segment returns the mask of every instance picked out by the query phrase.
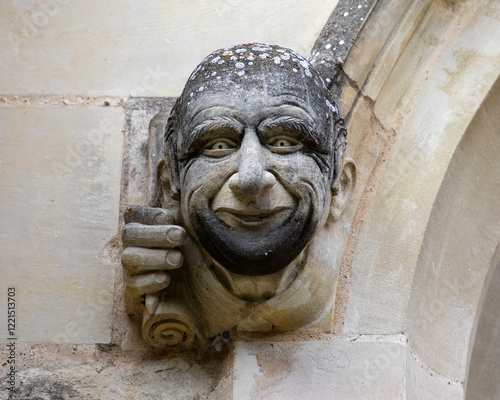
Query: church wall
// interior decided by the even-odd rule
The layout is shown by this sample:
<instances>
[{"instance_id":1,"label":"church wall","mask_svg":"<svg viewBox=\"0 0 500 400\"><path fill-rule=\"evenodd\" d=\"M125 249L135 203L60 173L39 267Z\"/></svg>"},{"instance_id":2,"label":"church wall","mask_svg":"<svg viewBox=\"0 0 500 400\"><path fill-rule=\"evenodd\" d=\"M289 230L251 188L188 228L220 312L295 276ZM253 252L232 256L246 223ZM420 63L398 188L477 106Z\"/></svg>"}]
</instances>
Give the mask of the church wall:
<instances>
[{"instance_id":1,"label":"church wall","mask_svg":"<svg viewBox=\"0 0 500 400\"><path fill-rule=\"evenodd\" d=\"M328 19L338 2L315 1L246 1L135 2L131 1L70 3L62 0L33 0L20 4L7 0L0 10L0 48L3 69L0 78L0 203L5 212L0 225L0 291L7 297L9 288L16 288L16 391L12 398L115 399L331 399L460 399L496 390L473 371L479 353L492 349L497 338L488 327L488 309L495 309L486 293L493 271L492 257L498 241L497 144L493 87L500 74L500 10L496 1L339 1L337 19ZM348 206L338 223L346 240L330 329L232 340L199 355L196 351L154 350L144 344L136 326L129 321L123 302L123 277L120 263L122 212L128 204L149 204L151 178L146 160L150 119L159 111L169 111L193 68L213 49L248 40L282 44L312 58L332 80L349 132L347 154L357 165L357 186ZM0 399L8 399L9 343L6 298L0 305ZM362 22L355 32L344 33L340 19L354 17ZM330 34L351 36L329 43Z\"/></svg>"}]
</instances>

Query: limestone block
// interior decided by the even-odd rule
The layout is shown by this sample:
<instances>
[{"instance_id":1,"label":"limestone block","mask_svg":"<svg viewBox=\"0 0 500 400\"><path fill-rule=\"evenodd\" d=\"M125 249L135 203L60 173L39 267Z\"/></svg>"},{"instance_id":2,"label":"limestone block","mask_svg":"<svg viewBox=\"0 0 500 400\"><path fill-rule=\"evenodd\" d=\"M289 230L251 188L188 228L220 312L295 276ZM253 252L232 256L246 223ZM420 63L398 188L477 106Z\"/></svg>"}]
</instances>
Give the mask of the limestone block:
<instances>
[{"instance_id":1,"label":"limestone block","mask_svg":"<svg viewBox=\"0 0 500 400\"><path fill-rule=\"evenodd\" d=\"M2 106L0 111L0 204L5 212L0 221L0 258L1 272L0 293L7 293L7 287L16 287L16 333L21 342L93 343L110 342L116 253L112 241L118 231L122 145L123 111L117 108L92 107L84 108L70 106L54 107L20 107ZM1 331L6 331L5 318L0 321Z\"/></svg>"},{"instance_id":2,"label":"limestone block","mask_svg":"<svg viewBox=\"0 0 500 400\"><path fill-rule=\"evenodd\" d=\"M277 342L238 342L236 346L234 369L233 398L238 400L257 399L332 399L377 399L390 400L403 398L404 387L405 339L401 336L374 338L360 338L356 340Z\"/></svg>"},{"instance_id":3,"label":"limestone block","mask_svg":"<svg viewBox=\"0 0 500 400\"><path fill-rule=\"evenodd\" d=\"M233 44L260 41L279 44L292 48L306 57L338 1L327 0L291 1L282 0L270 2L263 0L249 2L244 0L230 1L163 1L137 2L133 0L72 2L65 0L32 0L21 3L10 0L3 2L0 17L0 43L3 72L0 82L0 93L9 94L29 93L63 95L67 93L90 95L127 96L178 96L191 71L210 51Z\"/></svg>"},{"instance_id":4,"label":"limestone block","mask_svg":"<svg viewBox=\"0 0 500 400\"><path fill-rule=\"evenodd\" d=\"M462 382L457 382L440 375L426 365L411 351L410 346L407 346L406 381L406 398L410 400L459 400L464 399L464 388Z\"/></svg>"}]
</instances>

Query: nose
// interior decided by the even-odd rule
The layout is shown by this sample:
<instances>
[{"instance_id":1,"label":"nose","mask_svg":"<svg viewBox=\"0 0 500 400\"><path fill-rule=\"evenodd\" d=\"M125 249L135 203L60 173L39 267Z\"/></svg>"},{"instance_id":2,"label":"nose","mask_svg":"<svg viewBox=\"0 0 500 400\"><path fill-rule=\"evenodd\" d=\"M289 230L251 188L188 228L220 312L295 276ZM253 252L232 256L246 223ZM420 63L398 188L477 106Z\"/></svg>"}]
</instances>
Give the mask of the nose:
<instances>
[{"instance_id":1,"label":"nose","mask_svg":"<svg viewBox=\"0 0 500 400\"><path fill-rule=\"evenodd\" d=\"M235 195L251 200L256 199L261 192L272 187L276 182L275 176L266 170L266 161L261 144L254 129L246 129L244 137L239 152L238 169L236 173L230 177L228 183L229 187Z\"/></svg>"}]
</instances>

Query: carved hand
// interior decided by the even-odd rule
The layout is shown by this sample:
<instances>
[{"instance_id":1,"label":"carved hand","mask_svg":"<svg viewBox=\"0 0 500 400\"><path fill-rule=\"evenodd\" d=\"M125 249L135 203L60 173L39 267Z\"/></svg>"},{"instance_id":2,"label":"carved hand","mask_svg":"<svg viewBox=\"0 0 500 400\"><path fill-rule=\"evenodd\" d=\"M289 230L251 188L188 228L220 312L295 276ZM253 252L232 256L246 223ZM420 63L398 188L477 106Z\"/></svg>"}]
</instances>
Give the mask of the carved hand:
<instances>
[{"instance_id":1,"label":"carved hand","mask_svg":"<svg viewBox=\"0 0 500 400\"><path fill-rule=\"evenodd\" d=\"M184 244L187 235L185 229L175 224L173 212L166 209L136 206L129 206L124 214L126 224L122 231L122 237L124 249L121 260L126 276L126 301L128 314L142 316L142 305L146 294L153 301L157 296L152 295L166 288L170 282L169 270L180 268L183 262L183 256L178 247ZM146 308L154 308L157 304L149 304L146 298Z\"/></svg>"}]
</instances>

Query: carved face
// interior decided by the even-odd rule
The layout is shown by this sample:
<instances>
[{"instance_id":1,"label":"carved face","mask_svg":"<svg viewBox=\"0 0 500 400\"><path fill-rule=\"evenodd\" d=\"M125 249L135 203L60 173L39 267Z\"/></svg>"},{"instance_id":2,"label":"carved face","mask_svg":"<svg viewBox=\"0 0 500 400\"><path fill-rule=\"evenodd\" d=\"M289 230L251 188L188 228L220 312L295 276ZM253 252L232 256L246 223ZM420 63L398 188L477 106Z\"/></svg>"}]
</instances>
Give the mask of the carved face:
<instances>
[{"instance_id":1,"label":"carved face","mask_svg":"<svg viewBox=\"0 0 500 400\"><path fill-rule=\"evenodd\" d=\"M181 196L181 213L187 228L199 241L212 258L231 273L249 276L273 274L285 268L301 253L328 216L334 172L334 141L332 105L324 96L326 89L318 84L318 77L310 77L304 65L305 60L295 53L296 61L290 60L290 54L284 56L284 61L296 62L284 69L276 62L263 62L255 68L250 68L242 75L238 71L222 73L220 63L212 62L225 56L214 53L213 58L206 60L201 72L211 77L222 76L220 80L214 79L202 86L196 81L187 85L182 97L177 129L176 152L177 177ZM266 48L270 58L282 56L281 47ZM251 60L260 55L245 49ZM232 51L226 51L226 57L231 57Z\"/></svg>"}]
</instances>

